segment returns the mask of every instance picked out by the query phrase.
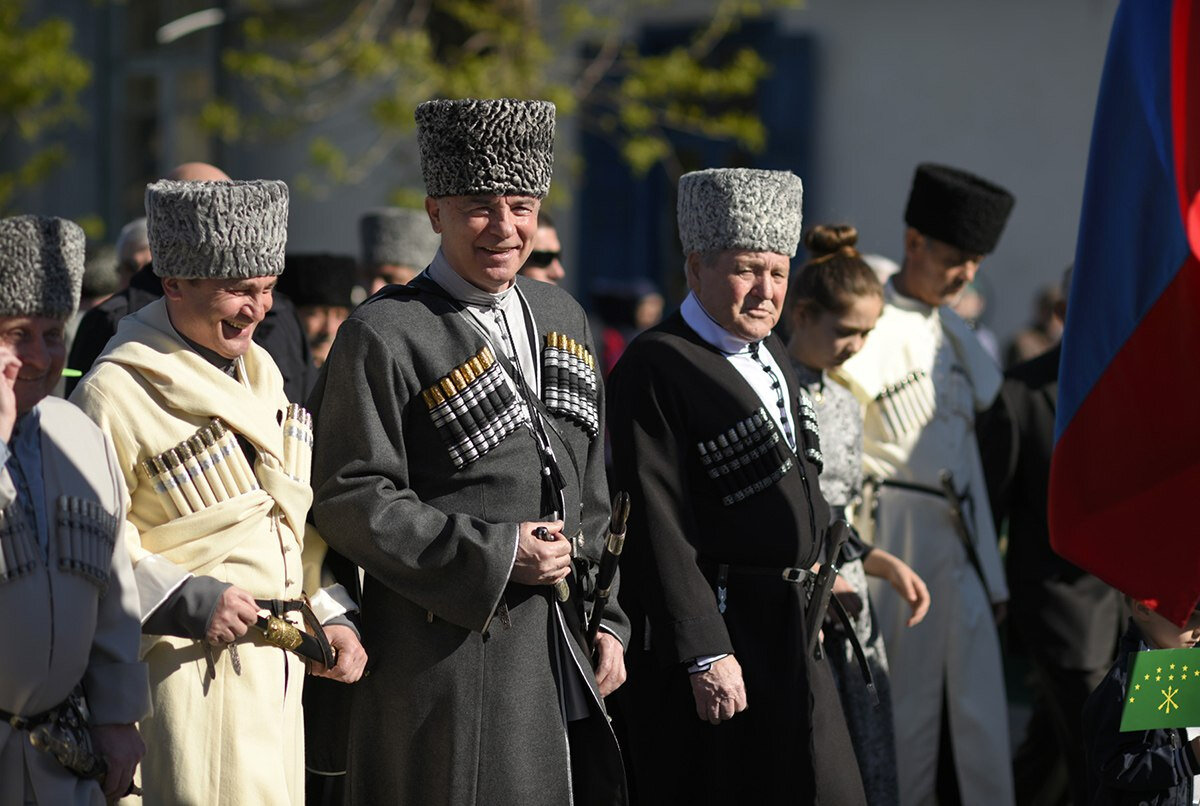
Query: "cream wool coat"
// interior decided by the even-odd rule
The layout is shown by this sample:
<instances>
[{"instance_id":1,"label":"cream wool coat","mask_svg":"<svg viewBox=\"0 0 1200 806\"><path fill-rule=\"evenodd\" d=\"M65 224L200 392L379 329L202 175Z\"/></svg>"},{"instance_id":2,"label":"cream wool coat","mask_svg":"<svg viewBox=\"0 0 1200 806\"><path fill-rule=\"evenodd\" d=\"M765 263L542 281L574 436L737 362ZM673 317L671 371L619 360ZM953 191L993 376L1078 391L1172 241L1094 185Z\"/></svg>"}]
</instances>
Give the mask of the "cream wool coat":
<instances>
[{"instance_id":1,"label":"cream wool coat","mask_svg":"<svg viewBox=\"0 0 1200 806\"><path fill-rule=\"evenodd\" d=\"M116 533L113 520L120 516L124 492L113 449L100 430L75 407L60 399L48 398L38 404L43 483L48 529L48 559L39 550L35 531L26 532L27 539L5 527L15 518L25 519L15 501L16 492L7 468L0 466L0 534L0 542L28 539L24 546L36 560L31 571L0 581L0 672L0 709L28 716L56 707L82 681L94 724L130 724L148 714L150 701L145 666L137 661L138 629L137 597L129 557L122 541L108 542ZM100 806L105 800L96 781L79 779L49 754L31 747L27 734L0 720L0 804L42 803ZM109 517L74 535L64 531L55 514L64 496L98 504ZM92 563L107 553L111 554L105 581L64 568L61 563L77 559Z\"/></svg>"},{"instance_id":2,"label":"cream wool coat","mask_svg":"<svg viewBox=\"0 0 1200 806\"><path fill-rule=\"evenodd\" d=\"M997 632L990 604L1009 598L974 433L974 413L987 408L1000 389L1001 374L962 319L947 308L934 308L898 295L890 283L886 287L884 312L863 349L835 374L865 406L863 467L866 476L940 488L939 472L950 470L957 490L968 489L974 506L971 521L987 591L970 563L945 501L934 495L885 487L878 492L873 542L907 562L927 582L933 603L924 621L912 629L905 626L911 610L887 584L871 579L871 591L888 656L893 696L901 805L933 804L943 698L947 705L956 770L964 803L1011 804L1013 800L1005 691ZM886 408L876 397L917 371L927 378L906 393L890 398ZM871 514L859 513L860 524Z\"/></svg>"},{"instance_id":3,"label":"cream wool coat","mask_svg":"<svg viewBox=\"0 0 1200 806\"><path fill-rule=\"evenodd\" d=\"M257 598L296 599L302 595L305 518L311 502L311 489L282 472L284 394L281 376L268 354L255 344L238 362L237 380L219 371L181 340L169 322L163 299L124 319L92 372L83 379L71 398L111 436L129 493L126 540L138 584L143 620L191 575L207 575L247 590ZM171 636L143 637L143 657L149 665L155 714L140 724L148 749L141 770L146 804L297 804L303 801L303 741L301 698L305 667L296 655L265 644L254 629L237 643L242 672L235 672L227 649L215 650L215 678L210 677L205 643ZM252 443L259 454L253 470L262 488L189 515L169 520L159 495L137 469L141 462L189 437L216 416ZM315 539L307 551L318 563L325 547Z\"/></svg>"}]
</instances>

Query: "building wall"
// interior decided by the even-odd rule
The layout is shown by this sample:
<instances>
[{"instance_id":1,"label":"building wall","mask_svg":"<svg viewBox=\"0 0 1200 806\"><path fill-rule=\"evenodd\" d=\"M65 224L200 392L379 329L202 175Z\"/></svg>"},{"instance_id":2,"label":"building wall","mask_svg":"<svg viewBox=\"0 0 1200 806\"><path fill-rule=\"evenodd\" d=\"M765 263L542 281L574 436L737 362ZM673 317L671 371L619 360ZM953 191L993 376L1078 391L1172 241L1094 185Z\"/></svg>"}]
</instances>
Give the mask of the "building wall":
<instances>
[{"instance_id":1,"label":"building wall","mask_svg":"<svg viewBox=\"0 0 1200 806\"><path fill-rule=\"evenodd\" d=\"M1027 321L1035 289L1056 279L1073 254L1094 103L1109 29L1118 0L905 0L807 0L805 7L782 15L776 41L804 43L804 75L794 77L800 92L811 94L790 118L777 104L764 109L775 124L768 154L788 153L793 140L804 139L805 164L789 165L805 179L805 222L850 221L860 227L863 249L899 258L904 203L914 165L928 159L971 169L1010 188L1019 200L998 251L984 263L983 279L992 296L987 322L1003 337ZM143 185L176 162L192 159L214 160L236 178L284 178L293 184L289 248L357 253L357 219L362 210L385 203L392 188L418 176L414 150L398 153L357 185L307 193L297 180L305 172L309 142L318 134L353 147L371 140L357 115L345 111L282 142L258 141L226 146L197 136L194 115L205 94L222 85L216 66L222 31L203 32L159 49L149 41L156 25L210 3L194 0L97 4L48 0L36 4L36 14L61 13L75 22L78 49L95 64L95 79L84 99L90 125L69 135L72 165L23 200L23 210L72 216L99 215L113 236L122 222L137 214ZM582 264L585 251L600 248L580 225L581 202L568 191L588 193L579 172L574 182L558 181L552 195L571 269ZM579 149L578 130L569 124L560 129L558 149L563 181L571 175ZM645 17L654 24L698 22L711 4L701 0L670 19ZM604 233L603 248L610 252L622 233ZM583 292L589 281L577 272L568 283ZM20 148L0 153L7 164L20 159ZM769 80L775 87L791 78L779 72ZM664 262L661 257L642 255L641 263ZM657 250L663 256L678 246L670 242Z\"/></svg>"},{"instance_id":2,"label":"building wall","mask_svg":"<svg viewBox=\"0 0 1200 806\"><path fill-rule=\"evenodd\" d=\"M1007 0L905 0L808 0L806 9L788 14L783 23L787 29L811 34L815 43L816 131L814 171L806 177L805 223L847 220L859 227L863 249L901 258L904 208L913 168L920 161L939 161L974 171L1009 188L1018 200L998 250L983 263L982 277L993 298L986 320L1002 338L1028 321L1036 288L1057 279L1073 257L1095 100L1116 0Z\"/></svg>"}]
</instances>

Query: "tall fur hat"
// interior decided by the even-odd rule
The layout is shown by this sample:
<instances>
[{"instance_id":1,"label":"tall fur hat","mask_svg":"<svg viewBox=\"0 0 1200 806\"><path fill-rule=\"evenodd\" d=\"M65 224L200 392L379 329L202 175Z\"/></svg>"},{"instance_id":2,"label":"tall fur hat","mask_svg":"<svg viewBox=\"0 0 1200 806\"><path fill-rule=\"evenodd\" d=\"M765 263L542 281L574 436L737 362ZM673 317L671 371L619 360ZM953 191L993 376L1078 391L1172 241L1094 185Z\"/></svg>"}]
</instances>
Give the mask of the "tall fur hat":
<instances>
[{"instance_id":1,"label":"tall fur hat","mask_svg":"<svg viewBox=\"0 0 1200 806\"><path fill-rule=\"evenodd\" d=\"M278 275L283 271L287 230L288 188L283 181L268 180L207 182L162 180L147 186L145 197L148 231L154 272L160 277L200 278L247 278Z\"/></svg>"},{"instance_id":2,"label":"tall fur hat","mask_svg":"<svg viewBox=\"0 0 1200 806\"><path fill-rule=\"evenodd\" d=\"M918 164L913 180L905 214L905 222L924 235L944 242L971 254L988 254L994 250L1015 202L1013 195L1000 186L963 170L931 163Z\"/></svg>"},{"instance_id":3,"label":"tall fur hat","mask_svg":"<svg viewBox=\"0 0 1200 806\"><path fill-rule=\"evenodd\" d=\"M371 210L362 216L359 223L360 227L361 258L363 266L396 265L422 269L432 261L440 245L440 235L433 231L428 215L424 210L405 209L388 207Z\"/></svg>"},{"instance_id":4,"label":"tall fur hat","mask_svg":"<svg viewBox=\"0 0 1200 806\"><path fill-rule=\"evenodd\" d=\"M731 249L770 252L795 257L801 234L803 189L801 179L791 172L740 168L702 170L685 174L679 180L677 210L680 236L685 254L715 252Z\"/></svg>"},{"instance_id":5,"label":"tall fur hat","mask_svg":"<svg viewBox=\"0 0 1200 806\"><path fill-rule=\"evenodd\" d=\"M66 320L78 309L85 259L85 236L79 225L61 218L26 215L0 219L0 316L41 316Z\"/></svg>"},{"instance_id":6,"label":"tall fur hat","mask_svg":"<svg viewBox=\"0 0 1200 806\"><path fill-rule=\"evenodd\" d=\"M351 296L356 278L357 266L353 257L328 254L298 254L288 253L285 259L285 271L280 277L276 289L290 298L297 307L310 305L352 307Z\"/></svg>"},{"instance_id":7,"label":"tall fur hat","mask_svg":"<svg viewBox=\"0 0 1200 806\"><path fill-rule=\"evenodd\" d=\"M551 182L555 120L555 105L549 102L507 99L489 100L430 100L419 105L415 110L422 169L428 196L435 197L470 195L520 195L541 198L547 194Z\"/></svg>"}]
</instances>

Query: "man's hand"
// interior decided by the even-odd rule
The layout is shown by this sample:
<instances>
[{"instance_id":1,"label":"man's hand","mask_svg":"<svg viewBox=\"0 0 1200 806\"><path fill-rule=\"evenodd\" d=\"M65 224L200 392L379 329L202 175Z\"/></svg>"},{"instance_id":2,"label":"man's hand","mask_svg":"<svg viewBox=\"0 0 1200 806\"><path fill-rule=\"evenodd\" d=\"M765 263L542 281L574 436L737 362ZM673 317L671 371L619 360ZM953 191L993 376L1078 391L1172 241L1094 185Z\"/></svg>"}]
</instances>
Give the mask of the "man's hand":
<instances>
[{"instance_id":1,"label":"man's hand","mask_svg":"<svg viewBox=\"0 0 1200 806\"><path fill-rule=\"evenodd\" d=\"M626 679L626 671L624 661L624 651L623 646L617 638L611 634L602 630L597 633L596 643L597 659L595 674L597 686L602 697L606 697L622 685Z\"/></svg>"},{"instance_id":2,"label":"man's hand","mask_svg":"<svg viewBox=\"0 0 1200 806\"><path fill-rule=\"evenodd\" d=\"M234 585L224 590L214 611L205 634L206 641L211 644L231 643L246 633L251 625L256 623L259 607L252 595Z\"/></svg>"},{"instance_id":3,"label":"man's hand","mask_svg":"<svg viewBox=\"0 0 1200 806\"><path fill-rule=\"evenodd\" d=\"M12 432L17 418L17 408L14 388L21 362L9 346L0 344L0 439L7 443L11 441Z\"/></svg>"},{"instance_id":4,"label":"man's hand","mask_svg":"<svg viewBox=\"0 0 1200 806\"><path fill-rule=\"evenodd\" d=\"M102 786L105 797L108 801L114 801L122 797L129 791L137 765L146 752L146 747L136 727L131 724L94 725L90 729L96 751L106 762L107 770Z\"/></svg>"},{"instance_id":5,"label":"man's hand","mask_svg":"<svg viewBox=\"0 0 1200 806\"><path fill-rule=\"evenodd\" d=\"M864 571L869 575L888 581L897 592L911 606L912 614L906 623L909 628L920 623L927 613L931 603L931 598L925 583L908 565L890 553L875 547L863 560Z\"/></svg>"},{"instance_id":6,"label":"man's hand","mask_svg":"<svg viewBox=\"0 0 1200 806\"><path fill-rule=\"evenodd\" d=\"M563 521L549 522L524 522L519 525L519 537L515 560L510 576L511 581L527 585L551 585L567 577L571 567L571 543L561 532ZM534 530L540 527L545 528L551 540L542 540L534 535Z\"/></svg>"},{"instance_id":7,"label":"man's hand","mask_svg":"<svg viewBox=\"0 0 1200 806\"><path fill-rule=\"evenodd\" d=\"M731 718L748 707L747 698L740 666L733 655L728 655L712 664L708 671L689 675L699 718L715 725Z\"/></svg>"},{"instance_id":8,"label":"man's hand","mask_svg":"<svg viewBox=\"0 0 1200 806\"><path fill-rule=\"evenodd\" d=\"M353 629L343 624L333 624L324 628L326 636L336 655L336 665L331 669L314 661L311 674L349 684L357 681L361 678L367 659L367 654Z\"/></svg>"}]
</instances>

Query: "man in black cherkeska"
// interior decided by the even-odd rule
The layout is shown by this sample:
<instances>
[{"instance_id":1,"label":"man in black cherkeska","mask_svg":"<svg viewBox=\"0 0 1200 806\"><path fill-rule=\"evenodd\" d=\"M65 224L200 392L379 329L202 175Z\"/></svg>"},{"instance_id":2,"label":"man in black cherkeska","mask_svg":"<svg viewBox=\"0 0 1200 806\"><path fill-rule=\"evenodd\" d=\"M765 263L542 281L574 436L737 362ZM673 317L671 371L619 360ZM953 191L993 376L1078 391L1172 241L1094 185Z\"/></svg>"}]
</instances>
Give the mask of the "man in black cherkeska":
<instances>
[{"instance_id":1,"label":"man in black cherkeska","mask_svg":"<svg viewBox=\"0 0 1200 806\"><path fill-rule=\"evenodd\" d=\"M806 651L806 577L819 559L831 517L818 486L816 425L798 409L799 389L784 344L771 333L784 307L789 267L801 234L801 181L790 172L722 169L686 174L679 183L679 226L690 293L677 313L635 339L610 375L609 416L616 483L632 495L630 534L623 557L622 604L634 627L628 657L631 678L618 707L628 729L626 755L634 791L642 803L865 803L860 776L830 670Z\"/></svg>"}]
</instances>

